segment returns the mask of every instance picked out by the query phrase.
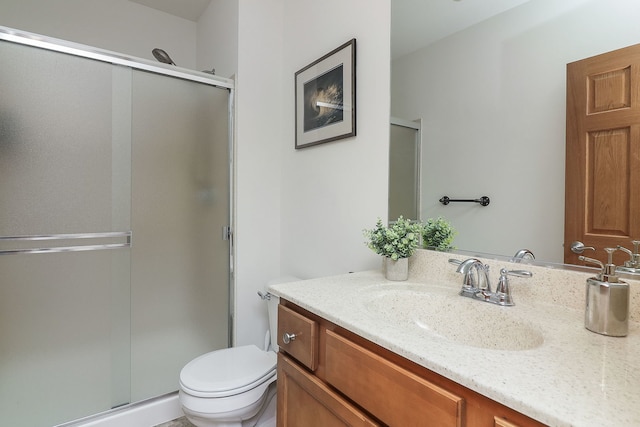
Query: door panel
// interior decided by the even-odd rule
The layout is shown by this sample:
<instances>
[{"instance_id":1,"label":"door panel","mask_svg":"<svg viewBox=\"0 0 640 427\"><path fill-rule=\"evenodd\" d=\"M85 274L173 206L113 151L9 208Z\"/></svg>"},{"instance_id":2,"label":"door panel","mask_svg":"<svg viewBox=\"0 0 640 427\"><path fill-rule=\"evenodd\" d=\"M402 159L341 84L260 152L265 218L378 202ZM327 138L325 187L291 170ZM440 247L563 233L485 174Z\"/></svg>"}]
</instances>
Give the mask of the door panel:
<instances>
[{"instance_id":1,"label":"door panel","mask_svg":"<svg viewBox=\"0 0 640 427\"><path fill-rule=\"evenodd\" d=\"M567 65L567 112L565 202L565 263L582 264L577 255L570 251L570 243L577 240L598 250L584 255L606 262L606 254L603 248L621 245L631 249L631 241L640 237L640 193L636 190L640 182L640 45L636 45L572 63ZM614 262L619 265L629 258L623 252L615 252Z\"/></svg>"},{"instance_id":2,"label":"door panel","mask_svg":"<svg viewBox=\"0 0 640 427\"><path fill-rule=\"evenodd\" d=\"M130 70L110 64L2 41L0 47L2 70L0 74L0 237L0 320L0 424L15 427L45 427L101 412L130 401L130 250L123 237L130 229L130 128L118 131L129 108ZM87 250L91 248L106 249L112 245L120 245L112 250Z\"/></svg>"},{"instance_id":3,"label":"door panel","mask_svg":"<svg viewBox=\"0 0 640 427\"><path fill-rule=\"evenodd\" d=\"M135 70L133 74L132 109L132 227L134 234L132 249L131 386L132 402L178 390L180 369L196 356L228 346L229 258L229 242L222 239L222 228L229 223L229 170L227 106L228 92L214 87Z\"/></svg>"}]
</instances>

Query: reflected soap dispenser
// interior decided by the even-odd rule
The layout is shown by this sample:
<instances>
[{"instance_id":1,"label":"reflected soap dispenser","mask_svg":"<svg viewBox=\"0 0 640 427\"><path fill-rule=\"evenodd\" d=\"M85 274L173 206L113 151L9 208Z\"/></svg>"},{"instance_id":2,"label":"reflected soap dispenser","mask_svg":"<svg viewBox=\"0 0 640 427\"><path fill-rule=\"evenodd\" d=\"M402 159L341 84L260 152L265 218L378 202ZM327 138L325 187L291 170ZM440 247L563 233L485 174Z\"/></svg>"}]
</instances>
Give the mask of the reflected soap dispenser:
<instances>
[{"instance_id":1,"label":"reflected soap dispenser","mask_svg":"<svg viewBox=\"0 0 640 427\"><path fill-rule=\"evenodd\" d=\"M626 336L628 332L629 306L629 285L625 282L621 281L616 274L616 267L612 260L613 254L618 248L604 248L608 255L608 262L605 266L601 261L581 256L580 260L600 266L602 270L597 276L587 279L586 290L585 327L589 330L603 335L619 337Z\"/></svg>"}]
</instances>

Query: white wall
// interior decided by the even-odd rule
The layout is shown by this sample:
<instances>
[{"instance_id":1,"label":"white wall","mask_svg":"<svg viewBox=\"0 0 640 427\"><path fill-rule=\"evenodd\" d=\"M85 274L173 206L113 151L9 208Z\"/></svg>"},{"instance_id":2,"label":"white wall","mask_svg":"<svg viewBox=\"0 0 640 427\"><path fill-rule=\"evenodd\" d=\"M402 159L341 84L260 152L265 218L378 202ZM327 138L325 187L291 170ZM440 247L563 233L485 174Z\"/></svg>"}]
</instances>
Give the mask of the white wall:
<instances>
[{"instance_id":1,"label":"white wall","mask_svg":"<svg viewBox=\"0 0 640 427\"><path fill-rule=\"evenodd\" d=\"M378 267L381 260L364 246L361 229L373 226L377 217L386 218L388 158L390 0L316 1L308 0L214 0L196 24L126 0L62 0L55 2L36 0L3 0L0 4L0 25L7 26L150 59L153 46L165 49L179 65L202 70L213 67L223 77L236 76L236 176L235 343L261 345L267 328L266 307L255 293L271 278L289 274L306 278ZM357 38L357 137L294 151L294 72L352 38Z\"/></svg>"},{"instance_id":2,"label":"white wall","mask_svg":"<svg viewBox=\"0 0 640 427\"><path fill-rule=\"evenodd\" d=\"M262 345L268 325L265 305L255 293L264 288L268 280L280 276L280 175L281 161L277 149L283 137L281 125L283 118L281 102L283 96L281 83L283 42L282 37L283 17L282 0L239 0L239 6L236 129L236 261L235 278L236 290L235 343L239 345L253 344Z\"/></svg>"},{"instance_id":3,"label":"white wall","mask_svg":"<svg viewBox=\"0 0 640 427\"><path fill-rule=\"evenodd\" d=\"M57 38L148 59L155 60L151 52L153 48L158 47L167 51L177 65L187 68L196 68L196 23L126 0L59 0L53 1L31 0L1 0L0 5L0 26L4 26Z\"/></svg>"},{"instance_id":4,"label":"white wall","mask_svg":"<svg viewBox=\"0 0 640 427\"><path fill-rule=\"evenodd\" d=\"M300 277L309 278L379 267L381 261L364 244L362 229L373 227L378 216L385 219L387 215L390 57L390 0L322 1L287 0L285 4L286 17L283 84L284 110L283 132L285 136L279 147L283 165L281 180L282 193L282 270ZM352 38L356 38L356 91L357 136L298 150L294 150L294 73Z\"/></svg>"},{"instance_id":5,"label":"white wall","mask_svg":"<svg viewBox=\"0 0 640 427\"><path fill-rule=\"evenodd\" d=\"M636 0L533 0L525 4L395 61L392 66L392 115L407 119L423 118L423 186L422 217L426 218L441 215L448 217L459 231L454 244L460 248L509 255L524 247L531 249L539 259L562 262L564 219L565 102L566 63L640 42L640 3ZM487 208L468 204L441 205L438 201L444 194L454 198L475 198L486 194L492 198Z\"/></svg>"},{"instance_id":6,"label":"white wall","mask_svg":"<svg viewBox=\"0 0 640 427\"><path fill-rule=\"evenodd\" d=\"M266 309L255 294L270 278L291 274L306 278L380 266L380 260L364 246L361 229L372 226L378 216L386 217L387 203L389 88L389 37L390 7L389 0L343 2L339 0L319 2L308 0L241 0L239 13L237 137L237 300L236 344L261 343L267 327ZM294 151L294 72L354 37L357 41L357 117L358 133L357 137Z\"/></svg>"},{"instance_id":7,"label":"white wall","mask_svg":"<svg viewBox=\"0 0 640 427\"><path fill-rule=\"evenodd\" d=\"M210 4L198 20L197 27L197 69L202 71L214 68L216 75L227 78L232 78L237 69L238 61L238 9L239 5L237 0L211 0Z\"/></svg>"}]
</instances>

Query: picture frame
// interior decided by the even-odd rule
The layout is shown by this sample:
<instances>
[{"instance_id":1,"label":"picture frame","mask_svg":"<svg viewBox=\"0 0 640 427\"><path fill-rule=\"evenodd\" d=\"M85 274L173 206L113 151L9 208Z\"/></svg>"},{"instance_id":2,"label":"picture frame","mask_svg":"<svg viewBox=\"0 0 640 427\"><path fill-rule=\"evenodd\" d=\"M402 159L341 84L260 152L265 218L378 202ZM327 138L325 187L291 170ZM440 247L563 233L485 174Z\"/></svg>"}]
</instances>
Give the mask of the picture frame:
<instances>
[{"instance_id":1,"label":"picture frame","mask_svg":"<svg viewBox=\"0 0 640 427\"><path fill-rule=\"evenodd\" d=\"M356 39L354 38L310 64L295 73L295 150L354 136L356 135Z\"/></svg>"}]
</instances>

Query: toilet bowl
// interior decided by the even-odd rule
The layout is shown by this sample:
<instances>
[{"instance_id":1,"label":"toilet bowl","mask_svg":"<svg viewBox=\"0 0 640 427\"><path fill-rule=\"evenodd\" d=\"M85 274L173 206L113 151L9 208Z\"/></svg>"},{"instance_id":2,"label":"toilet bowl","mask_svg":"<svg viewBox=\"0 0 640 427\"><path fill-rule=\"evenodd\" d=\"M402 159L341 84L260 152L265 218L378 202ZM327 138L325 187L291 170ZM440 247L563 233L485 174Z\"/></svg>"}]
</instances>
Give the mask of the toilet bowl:
<instances>
[{"instance_id":1,"label":"toilet bowl","mask_svg":"<svg viewBox=\"0 0 640 427\"><path fill-rule=\"evenodd\" d=\"M275 427L276 397L276 360L277 306L280 298L272 294L261 295L268 303L270 331L268 335L274 338L265 342L265 349L261 349L254 345L241 346L218 350L199 356L187 364L180 373L179 400L183 411L191 423L198 427ZM291 276L270 281L268 285L300 280Z\"/></svg>"},{"instance_id":2,"label":"toilet bowl","mask_svg":"<svg viewBox=\"0 0 640 427\"><path fill-rule=\"evenodd\" d=\"M179 400L188 419L198 427L255 425L251 423L242 424L256 416L267 402L269 388L276 381L276 353L272 351L264 351L253 345L220 350L205 354L189 362L181 371L180 380Z\"/></svg>"}]
</instances>

